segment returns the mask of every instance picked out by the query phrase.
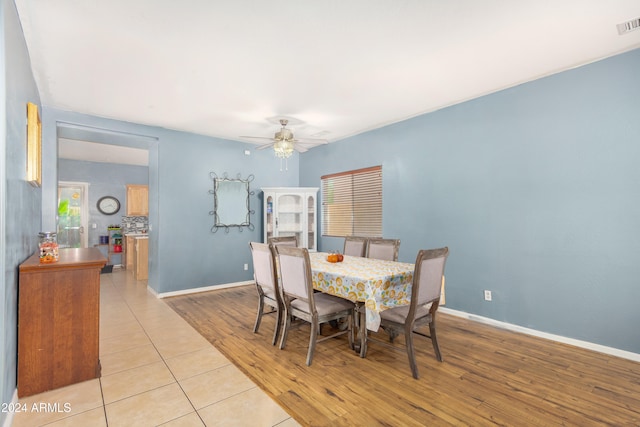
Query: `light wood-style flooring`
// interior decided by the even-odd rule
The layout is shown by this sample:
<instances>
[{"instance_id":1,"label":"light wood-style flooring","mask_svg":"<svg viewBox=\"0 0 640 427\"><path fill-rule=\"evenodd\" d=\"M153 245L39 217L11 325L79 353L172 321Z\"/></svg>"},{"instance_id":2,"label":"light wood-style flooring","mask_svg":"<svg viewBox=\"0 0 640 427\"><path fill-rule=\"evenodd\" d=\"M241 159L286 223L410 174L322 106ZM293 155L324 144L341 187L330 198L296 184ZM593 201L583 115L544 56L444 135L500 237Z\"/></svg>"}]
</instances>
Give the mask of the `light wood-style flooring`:
<instances>
[{"instance_id":1,"label":"light wood-style flooring","mask_svg":"<svg viewBox=\"0 0 640 427\"><path fill-rule=\"evenodd\" d=\"M252 332L257 305L257 294L254 286L243 286L165 299L169 305L266 392L302 425L325 426L417 426L460 425L551 426L555 425L584 426L597 425L640 426L640 363L505 330L442 313L438 317L438 336L444 362L436 362L430 341L416 336L415 342L420 373L419 381L412 378L406 354L375 343L369 343L367 358L363 359L350 350L345 336L319 343L311 367L305 365L309 334L308 326L291 331L284 351L271 344L275 316L265 316L258 334Z\"/></svg>"}]
</instances>

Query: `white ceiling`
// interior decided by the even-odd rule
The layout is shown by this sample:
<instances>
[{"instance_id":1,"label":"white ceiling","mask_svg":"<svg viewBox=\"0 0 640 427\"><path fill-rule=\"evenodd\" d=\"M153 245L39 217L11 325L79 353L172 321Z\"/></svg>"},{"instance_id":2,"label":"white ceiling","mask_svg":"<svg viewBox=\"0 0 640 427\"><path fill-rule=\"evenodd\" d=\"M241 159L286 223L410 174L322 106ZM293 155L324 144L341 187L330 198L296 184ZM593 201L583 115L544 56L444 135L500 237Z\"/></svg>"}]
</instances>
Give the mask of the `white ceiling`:
<instances>
[{"instance_id":1,"label":"white ceiling","mask_svg":"<svg viewBox=\"0 0 640 427\"><path fill-rule=\"evenodd\" d=\"M325 138L331 142L538 78L640 47L640 30L618 35L616 24L640 17L639 0L272 0L253 1L189 0L182 1L154 0L15 0L23 28L43 106L239 141L241 135L270 137L279 128L278 119L286 116L297 138Z\"/></svg>"}]
</instances>

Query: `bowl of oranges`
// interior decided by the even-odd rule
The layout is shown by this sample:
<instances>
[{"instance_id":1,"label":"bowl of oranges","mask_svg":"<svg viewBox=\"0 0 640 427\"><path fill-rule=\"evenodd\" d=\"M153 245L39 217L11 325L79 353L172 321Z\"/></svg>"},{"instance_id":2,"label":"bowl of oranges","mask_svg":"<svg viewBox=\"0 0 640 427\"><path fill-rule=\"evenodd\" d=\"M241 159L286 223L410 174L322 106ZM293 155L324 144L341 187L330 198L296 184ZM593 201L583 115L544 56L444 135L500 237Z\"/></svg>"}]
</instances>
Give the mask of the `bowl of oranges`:
<instances>
[{"instance_id":1,"label":"bowl of oranges","mask_svg":"<svg viewBox=\"0 0 640 427\"><path fill-rule=\"evenodd\" d=\"M327 261L331 263L343 262L344 257L342 254L338 253L331 253L327 255Z\"/></svg>"}]
</instances>

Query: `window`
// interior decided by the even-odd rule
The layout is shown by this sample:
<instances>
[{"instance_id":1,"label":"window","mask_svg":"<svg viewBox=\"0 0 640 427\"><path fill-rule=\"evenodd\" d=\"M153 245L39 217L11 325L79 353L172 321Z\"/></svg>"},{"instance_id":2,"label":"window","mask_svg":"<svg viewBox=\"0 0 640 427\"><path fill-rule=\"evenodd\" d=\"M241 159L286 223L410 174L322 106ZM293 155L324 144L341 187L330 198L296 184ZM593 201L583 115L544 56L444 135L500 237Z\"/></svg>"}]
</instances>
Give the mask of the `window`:
<instances>
[{"instance_id":1,"label":"window","mask_svg":"<svg viewBox=\"0 0 640 427\"><path fill-rule=\"evenodd\" d=\"M323 235L340 237L349 236L382 237L382 165L368 168L321 176L322 186L322 225Z\"/></svg>"}]
</instances>

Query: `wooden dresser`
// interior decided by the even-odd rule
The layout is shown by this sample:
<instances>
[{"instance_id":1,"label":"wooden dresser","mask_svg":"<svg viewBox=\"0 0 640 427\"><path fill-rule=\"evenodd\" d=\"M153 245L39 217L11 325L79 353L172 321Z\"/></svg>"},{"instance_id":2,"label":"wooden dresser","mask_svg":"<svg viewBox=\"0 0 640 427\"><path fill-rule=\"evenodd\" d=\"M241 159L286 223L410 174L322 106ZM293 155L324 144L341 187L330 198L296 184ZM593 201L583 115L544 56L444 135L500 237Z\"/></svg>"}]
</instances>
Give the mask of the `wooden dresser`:
<instances>
[{"instance_id":1,"label":"wooden dresser","mask_svg":"<svg viewBox=\"0 0 640 427\"><path fill-rule=\"evenodd\" d=\"M34 254L19 267L18 327L18 397L28 396L94 378L100 377L99 344L100 273L107 260L97 248L59 249L59 262L48 264L40 264L38 254Z\"/></svg>"}]
</instances>

